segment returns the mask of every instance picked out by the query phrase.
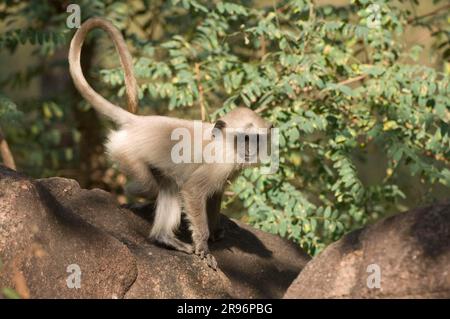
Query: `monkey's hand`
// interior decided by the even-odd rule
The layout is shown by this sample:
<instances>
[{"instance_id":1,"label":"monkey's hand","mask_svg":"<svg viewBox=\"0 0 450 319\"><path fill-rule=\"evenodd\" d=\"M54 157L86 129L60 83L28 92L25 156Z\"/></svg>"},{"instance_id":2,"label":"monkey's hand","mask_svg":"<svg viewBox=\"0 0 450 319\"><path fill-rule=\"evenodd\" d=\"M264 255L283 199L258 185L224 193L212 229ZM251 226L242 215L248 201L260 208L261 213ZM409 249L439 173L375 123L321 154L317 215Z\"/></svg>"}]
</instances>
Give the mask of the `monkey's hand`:
<instances>
[{"instance_id":1,"label":"monkey's hand","mask_svg":"<svg viewBox=\"0 0 450 319\"><path fill-rule=\"evenodd\" d=\"M209 253L209 248L208 250L207 242L202 242L199 244L195 245L195 254L201 258L201 259L206 261L207 265L213 269L213 270L217 270L217 262L215 258L212 254Z\"/></svg>"}]
</instances>

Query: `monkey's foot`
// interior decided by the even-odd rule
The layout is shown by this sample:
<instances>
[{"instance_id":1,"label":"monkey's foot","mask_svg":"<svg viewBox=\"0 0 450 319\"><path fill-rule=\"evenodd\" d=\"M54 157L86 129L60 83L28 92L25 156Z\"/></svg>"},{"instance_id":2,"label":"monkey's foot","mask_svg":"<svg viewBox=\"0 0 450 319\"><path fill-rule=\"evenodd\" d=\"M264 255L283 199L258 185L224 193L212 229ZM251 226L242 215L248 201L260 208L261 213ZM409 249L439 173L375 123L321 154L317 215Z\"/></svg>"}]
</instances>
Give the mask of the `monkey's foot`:
<instances>
[{"instance_id":1,"label":"monkey's foot","mask_svg":"<svg viewBox=\"0 0 450 319\"><path fill-rule=\"evenodd\" d=\"M216 260L215 257L206 250L200 249L196 249L195 254L200 257L200 259L206 261L207 265L214 270L217 270L217 267L218 265Z\"/></svg>"},{"instance_id":2,"label":"monkey's foot","mask_svg":"<svg viewBox=\"0 0 450 319\"><path fill-rule=\"evenodd\" d=\"M217 262L215 258L212 254L207 254L205 257L206 262L208 266L212 268L212 269L216 271L218 266Z\"/></svg>"},{"instance_id":3,"label":"monkey's foot","mask_svg":"<svg viewBox=\"0 0 450 319\"><path fill-rule=\"evenodd\" d=\"M212 254L208 253L206 254L200 254L199 257L206 262L207 265L211 268L216 271L218 266L217 262L215 258Z\"/></svg>"},{"instance_id":4,"label":"monkey's foot","mask_svg":"<svg viewBox=\"0 0 450 319\"><path fill-rule=\"evenodd\" d=\"M184 252L188 254L192 254L194 251L194 249L192 245L185 243L173 236L169 236L165 235L167 236L159 236L153 239L157 242L164 245L179 251Z\"/></svg>"}]
</instances>

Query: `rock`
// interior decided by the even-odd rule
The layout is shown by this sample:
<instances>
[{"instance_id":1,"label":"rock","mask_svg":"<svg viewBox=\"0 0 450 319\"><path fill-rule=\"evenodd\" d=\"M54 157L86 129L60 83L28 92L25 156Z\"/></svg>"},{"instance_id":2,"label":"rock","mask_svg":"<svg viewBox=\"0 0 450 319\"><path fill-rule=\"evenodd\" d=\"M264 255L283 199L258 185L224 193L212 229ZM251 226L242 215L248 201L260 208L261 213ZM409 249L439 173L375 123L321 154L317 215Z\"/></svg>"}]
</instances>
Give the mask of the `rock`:
<instances>
[{"instance_id":1,"label":"rock","mask_svg":"<svg viewBox=\"0 0 450 319\"><path fill-rule=\"evenodd\" d=\"M285 294L285 298L450 298L450 204L437 204L432 206L413 210L387 218L365 228L353 232L327 247L322 253L309 262ZM378 289L376 276L378 269L381 276Z\"/></svg>"},{"instance_id":2,"label":"rock","mask_svg":"<svg viewBox=\"0 0 450 319\"><path fill-rule=\"evenodd\" d=\"M0 255L3 265L0 277L0 287L13 287L24 297L53 298L83 298L87 297L104 298L123 297L135 280L137 273L137 267L135 259L125 244L91 225L60 204L43 186L13 172L2 169L0 173ZM66 279L70 274L66 272L68 265L78 264L82 270L82 289L68 289Z\"/></svg>"},{"instance_id":3,"label":"rock","mask_svg":"<svg viewBox=\"0 0 450 319\"><path fill-rule=\"evenodd\" d=\"M154 245L146 239L151 226L152 210L149 205L132 210L119 206L111 194L98 189L82 190L76 181L60 178L33 180L0 166L0 258L4 264L0 274L0 287L12 287L24 297L39 298L268 298L280 298L295 277L309 260L308 256L295 245L278 237L265 233L222 216L227 232L222 241L209 245L218 262L220 270L215 272L197 257ZM66 267L73 264L79 265L81 272L81 289L69 288L66 281L71 274ZM189 237L185 226L181 231L182 237Z\"/></svg>"}]
</instances>

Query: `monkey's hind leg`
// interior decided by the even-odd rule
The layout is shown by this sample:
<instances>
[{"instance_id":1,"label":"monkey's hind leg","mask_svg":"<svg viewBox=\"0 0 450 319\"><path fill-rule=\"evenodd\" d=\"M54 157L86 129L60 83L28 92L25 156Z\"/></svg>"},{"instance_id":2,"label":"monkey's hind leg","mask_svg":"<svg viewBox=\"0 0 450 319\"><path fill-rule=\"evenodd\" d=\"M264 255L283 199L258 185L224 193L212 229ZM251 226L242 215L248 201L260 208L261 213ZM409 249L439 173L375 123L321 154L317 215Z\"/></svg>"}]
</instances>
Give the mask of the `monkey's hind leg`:
<instances>
[{"instance_id":1,"label":"monkey's hind leg","mask_svg":"<svg viewBox=\"0 0 450 319\"><path fill-rule=\"evenodd\" d=\"M147 187L142 185L142 183L136 180L131 180L133 181L128 182L126 186L125 187L125 193L127 196L136 197L142 197L148 199L155 199L157 195L157 191L151 190Z\"/></svg>"},{"instance_id":2,"label":"monkey's hind leg","mask_svg":"<svg viewBox=\"0 0 450 319\"><path fill-rule=\"evenodd\" d=\"M178 189L176 185L168 183L164 183L160 189L157 199L155 215L150 235L151 239L159 243L169 247L189 254L193 253L193 249L192 245L185 243L178 239L176 237L174 232L178 229L181 221L181 206L180 199L178 195Z\"/></svg>"},{"instance_id":3,"label":"monkey's hind leg","mask_svg":"<svg viewBox=\"0 0 450 319\"><path fill-rule=\"evenodd\" d=\"M130 154L117 149L116 144L113 144L114 139L111 139L111 141L107 143L107 148L112 159L119 165L119 169L133 180L125 187L125 192L129 195L150 198L156 198L159 188L157 181L146 163L138 159L133 158Z\"/></svg>"}]
</instances>

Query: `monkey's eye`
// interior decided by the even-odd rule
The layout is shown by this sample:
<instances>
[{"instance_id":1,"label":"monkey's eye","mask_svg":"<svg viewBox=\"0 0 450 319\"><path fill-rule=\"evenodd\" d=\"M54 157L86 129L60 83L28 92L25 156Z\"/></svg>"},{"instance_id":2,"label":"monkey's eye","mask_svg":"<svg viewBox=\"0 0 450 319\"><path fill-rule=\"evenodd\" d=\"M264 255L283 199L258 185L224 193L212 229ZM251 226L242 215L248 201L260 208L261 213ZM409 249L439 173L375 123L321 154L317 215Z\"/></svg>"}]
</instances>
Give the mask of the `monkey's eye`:
<instances>
[{"instance_id":1,"label":"monkey's eye","mask_svg":"<svg viewBox=\"0 0 450 319\"><path fill-rule=\"evenodd\" d=\"M219 119L219 121L218 119L214 126L215 129L217 129L221 130L226 127L226 123L222 120Z\"/></svg>"}]
</instances>

